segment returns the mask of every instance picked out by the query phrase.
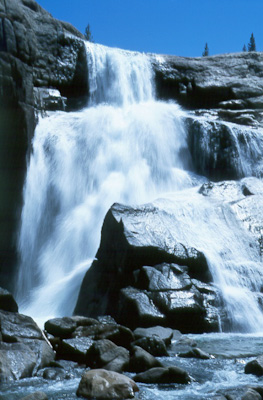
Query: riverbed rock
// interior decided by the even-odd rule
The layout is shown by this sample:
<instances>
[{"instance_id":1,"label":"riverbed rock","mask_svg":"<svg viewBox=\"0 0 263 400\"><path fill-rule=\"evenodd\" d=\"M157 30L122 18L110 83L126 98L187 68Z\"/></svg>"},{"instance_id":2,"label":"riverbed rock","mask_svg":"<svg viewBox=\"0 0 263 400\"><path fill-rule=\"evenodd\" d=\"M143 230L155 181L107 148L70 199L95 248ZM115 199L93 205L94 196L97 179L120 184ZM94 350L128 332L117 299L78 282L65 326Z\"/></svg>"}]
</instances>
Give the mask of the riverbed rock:
<instances>
[{"instance_id":1,"label":"riverbed rock","mask_svg":"<svg viewBox=\"0 0 263 400\"><path fill-rule=\"evenodd\" d=\"M157 335L151 335L153 336L142 337L138 339L134 342L132 344L133 348L137 346L141 347L152 355L156 357L168 356L168 352L164 341Z\"/></svg>"},{"instance_id":2,"label":"riverbed rock","mask_svg":"<svg viewBox=\"0 0 263 400\"><path fill-rule=\"evenodd\" d=\"M166 327L158 326L154 326L156 327L144 328L137 328L133 331L136 340L145 337L159 336L164 342L167 346L170 344L174 334L172 329Z\"/></svg>"},{"instance_id":3,"label":"riverbed rock","mask_svg":"<svg viewBox=\"0 0 263 400\"><path fill-rule=\"evenodd\" d=\"M161 383L165 384L172 383L177 383L186 384L190 382L191 382L191 378L187 372L182 369L177 367L172 367L162 368L158 367L160 368L153 368L148 370L148 371L137 374L134 378L135 382L140 382L149 384L154 383Z\"/></svg>"},{"instance_id":4,"label":"riverbed rock","mask_svg":"<svg viewBox=\"0 0 263 400\"><path fill-rule=\"evenodd\" d=\"M262 376L263 374L263 356L260 356L255 359L247 363L245 367L245 373L248 374L252 374L258 376Z\"/></svg>"},{"instance_id":5,"label":"riverbed rock","mask_svg":"<svg viewBox=\"0 0 263 400\"><path fill-rule=\"evenodd\" d=\"M72 337L88 337L94 340L99 340L106 339L110 340L119 346L122 346L126 348L130 348L130 344L134 341L134 336L131 330L124 326L120 325L116 323L99 323L97 320L97 323L93 325L87 326L80 326L72 333Z\"/></svg>"},{"instance_id":6,"label":"riverbed rock","mask_svg":"<svg viewBox=\"0 0 263 400\"><path fill-rule=\"evenodd\" d=\"M57 358L61 359L70 360L77 362L81 364L85 364L86 360L86 356L87 352L93 344L94 342L91 338L87 337L78 337L76 338L66 339L62 340L57 350Z\"/></svg>"},{"instance_id":7,"label":"riverbed rock","mask_svg":"<svg viewBox=\"0 0 263 400\"><path fill-rule=\"evenodd\" d=\"M87 350L86 357L86 363L89 367L94 368L103 368L110 371L121 372L127 369L130 360L129 351L122 347L115 345L112 341L105 339L103 340L99 340L94 342L92 346Z\"/></svg>"},{"instance_id":8,"label":"riverbed rock","mask_svg":"<svg viewBox=\"0 0 263 400\"><path fill-rule=\"evenodd\" d=\"M148 352L142 348L138 346L134 346L133 349L133 353L130 359L129 370L129 371L137 373L146 371L152 368L159 367L163 367L162 363L154 357Z\"/></svg>"},{"instance_id":9,"label":"riverbed rock","mask_svg":"<svg viewBox=\"0 0 263 400\"><path fill-rule=\"evenodd\" d=\"M28 346L22 343L8 343L0 342L0 382L6 382L12 380L16 380L32 376L35 367L37 362L37 354L32 351Z\"/></svg>"},{"instance_id":10,"label":"riverbed rock","mask_svg":"<svg viewBox=\"0 0 263 400\"><path fill-rule=\"evenodd\" d=\"M209 354L202 350L196 347L193 348L186 352L179 353L178 356L184 358L194 358L206 360L210 359L211 357Z\"/></svg>"},{"instance_id":11,"label":"riverbed rock","mask_svg":"<svg viewBox=\"0 0 263 400\"><path fill-rule=\"evenodd\" d=\"M126 399L133 398L139 390L135 382L131 379L126 376L120 374L112 371L108 371L101 369L97 370L93 370L85 372L82 377L77 391L77 395L87 398L106 399Z\"/></svg>"},{"instance_id":12,"label":"riverbed rock","mask_svg":"<svg viewBox=\"0 0 263 400\"><path fill-rule=\"evenodd\" d=\"M251 388L250 387L242 397L241 400L262 400L262 398L260 394L255 390Z\"/></svg>"},{"instance_id":13,"label":"riverbed rock","mask_svg":"<svg viewBox=\"0 0 263 400\"><path fill-rule=\"evenodd\" d=\"M74 332L77 327L77 322L73 319L69 317L65 317L61 318L57 318L51 319L46 322L45 323L45 330L49 333L55 336L57 336L63 338L67 338L71 336L72 332Z\"/></svg>"}]
</instances>

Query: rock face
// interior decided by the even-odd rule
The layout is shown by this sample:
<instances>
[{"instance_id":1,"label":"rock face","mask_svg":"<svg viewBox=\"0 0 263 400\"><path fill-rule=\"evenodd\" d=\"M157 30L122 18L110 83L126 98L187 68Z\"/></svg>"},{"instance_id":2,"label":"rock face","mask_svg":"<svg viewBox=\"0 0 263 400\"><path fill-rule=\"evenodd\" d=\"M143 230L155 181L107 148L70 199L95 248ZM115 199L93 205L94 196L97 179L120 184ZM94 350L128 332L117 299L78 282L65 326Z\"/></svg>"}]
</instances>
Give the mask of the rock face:
<instances>
[{"instance_id":1,"label":"rock face","mask_svg":"<svg viewBox=\"0 0 263 400\"><path fill-rule=\"evenodd\" d=\"M0 0L0 141L0 180L1 184L0 213L1 220L0 231L0 284L8 289L12 288L12 268L15 264L16 259L15 242L15 234L18 224L18 218L22 200L22 188L26 164L26 157L30 149L30 142L33 135L36 122L35 113L35 107L44 110L49 108L54 109L63 108L63 97L68 97L68 108L77 107L85 101L88 92L86 54L82 35L71 25L56 20L33 0ZM49 95L49 87L53 90Z\"/></svg>"},{"instance_id":2,"label":"rock face","mask_svg":"<svg viewBox=\"0 0 263 400\"><path fill-rule=\"evenodd\" d=\"M263 105L262 100L262 94L263 86L262 81L263 69L262 65L263 57L262 53L255 53L247 53L225 54L216 56L197 58L188 58L172 56L156 56L153 64L155 69L157 86L157 93L160 98L167 99L175 99L185 107L192 109L212 108L233 110L256 109L262 109Z\"/></svg>"}]
</instances>

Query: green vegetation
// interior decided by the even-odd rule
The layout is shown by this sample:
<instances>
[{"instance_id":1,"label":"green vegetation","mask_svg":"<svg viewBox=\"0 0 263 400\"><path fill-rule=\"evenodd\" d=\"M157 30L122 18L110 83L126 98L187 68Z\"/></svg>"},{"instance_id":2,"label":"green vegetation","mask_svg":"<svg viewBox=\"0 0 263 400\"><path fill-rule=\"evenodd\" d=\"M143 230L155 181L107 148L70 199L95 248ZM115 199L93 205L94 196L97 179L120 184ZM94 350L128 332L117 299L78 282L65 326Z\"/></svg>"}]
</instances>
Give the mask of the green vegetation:
<instances>
[{"instance_id":1,"label":"green vegetation","mask_svg":"<svg viewBox=\"0 0 263 400\"><path fill-rule=\"evenodd\" d=\"M203 57L209 56L209 50L208 45L206 42L204 52L202 54Z\"/></svg>"},{"instance_id":2,"label":"green vegetation","mask_svg":"<svg viewBox=\"0 0 263 400\"><path fill-rule=\"evenodd\" d=\"M85 29L84 35L86 39L87 40L91 42L94 42L93 37L91 33L90 25L88 24Z\"/></svg>"}]
</instances>

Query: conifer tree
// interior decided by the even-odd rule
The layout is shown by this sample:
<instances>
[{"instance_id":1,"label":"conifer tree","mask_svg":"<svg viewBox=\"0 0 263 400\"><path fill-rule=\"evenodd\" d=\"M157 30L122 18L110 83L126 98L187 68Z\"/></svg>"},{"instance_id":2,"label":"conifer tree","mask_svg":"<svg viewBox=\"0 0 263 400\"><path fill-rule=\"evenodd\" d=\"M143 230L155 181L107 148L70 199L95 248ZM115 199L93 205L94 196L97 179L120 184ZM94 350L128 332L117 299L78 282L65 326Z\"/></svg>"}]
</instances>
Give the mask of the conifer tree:
<instances>
[{"instance_id":1,"label":"conifer tree","mask_svg":"<svg viewBox=\"0 0 263 400\"><path fill-rule=\"evenodd\" d=\"M251 52L256 51L256 46L255 39L253 34L252 32L249 43L248 44L248 51Z\"/></svg>"},{"instance_id":2,"label":"conifer tree","mask_svg":"<svg viewBox=\"0 0 263 400\"><path fill-rule=\"evenodd\" d=\"M245 44L244 45L242 51L245 52L247 52L247 48Z\"/></svg>"},{"instance_id":3,"label":"conifer tree","mask_svg":"<svg viewBox=\"0 0 263 400\"><path fill-rule=\"evenodd\" d=\"M91 33L90 25L88 24L85 29L85 31L84 35L86 39L87 40L91 42L93 42L94 41Z\"/></svg>"},{"instance_id":4,"label":"conifer tree","mask_svg":"<svg viewBox=\"0 0 263 400\"><path fill-rule=\"evenodd\" d=\"M204 52L202 54L203 57L205 57L209 55L209 50L208 45L206 42Z\"/></svg>"}]
</instances>

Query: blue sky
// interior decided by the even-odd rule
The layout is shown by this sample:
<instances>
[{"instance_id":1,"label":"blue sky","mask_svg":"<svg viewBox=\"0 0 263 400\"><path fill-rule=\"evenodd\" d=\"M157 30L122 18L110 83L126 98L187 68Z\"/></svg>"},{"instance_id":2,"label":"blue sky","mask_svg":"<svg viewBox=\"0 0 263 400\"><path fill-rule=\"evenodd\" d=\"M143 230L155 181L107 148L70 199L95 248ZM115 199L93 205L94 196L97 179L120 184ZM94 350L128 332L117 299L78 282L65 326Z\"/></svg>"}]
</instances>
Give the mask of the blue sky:
<instances>
[{"instance_id":1,"label":"blue sky","mask_svg":"<svg viewBox=\"0 0 263 400\"><path fill-rule=\"evenodd\" d=\"M57 18L71 23L83 33L89 22L95 42L110 46L133 50L191 57L192 56L201 56L207 41L209 49L211 55L216 54L242 51L243 45L248 43L252 31L256 39L257 51L263 51L263 0L74 0L38 0L39 4Z\"/></svg>"}]
</instances>

